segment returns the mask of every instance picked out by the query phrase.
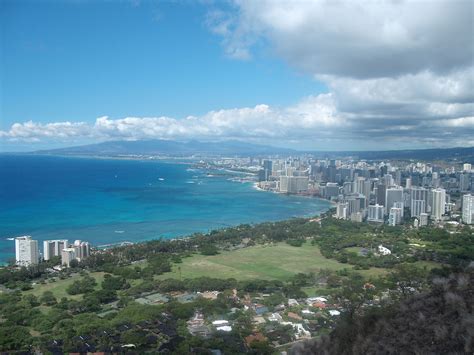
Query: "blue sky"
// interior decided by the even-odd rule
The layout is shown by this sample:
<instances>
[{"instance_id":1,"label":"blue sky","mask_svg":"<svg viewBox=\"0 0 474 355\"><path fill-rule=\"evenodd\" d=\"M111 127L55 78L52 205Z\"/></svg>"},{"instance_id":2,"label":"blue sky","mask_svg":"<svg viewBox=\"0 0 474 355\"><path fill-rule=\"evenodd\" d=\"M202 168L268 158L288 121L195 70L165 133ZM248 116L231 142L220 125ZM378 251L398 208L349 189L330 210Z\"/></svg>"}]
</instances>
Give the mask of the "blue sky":
<instances>
[{"instance_id":1,"label":"blue sky","mask_svg":"<svg viewBox=\"0 0 474 355\"><path fill-rule=\"evenodd\" d=\"M138 6L131 2L51 1L3 1L0 21L3 25L2 66L3 100L0 129L6 129L16 122L29 121L46 122L67 120L93 122L97 117L105 115L116 118L130 116L170 116L179 118L189 115L200 115L214 109L254 106L262 102L272 105L286 105L297 101L300 97L325 90L324 85L287 66L267 50L260 50L257 60L238 61L225 56L220 45L220 39L205 26L207 7L197 4L181 4L176 2L142 3Z\"/></svg>"},{"instance_id":2,"label":"blue sky","mask_svg":"<svg viewBox=\"0 0 474 355\"><path fill-rule=\"evenodd\" d=\"M28 150L127 139L222 140L231 139L303 149L328 150L364 150L474 146L474 3L468 0L423 2L410 0L367 2L311 0L306 1L250 0L155 1L43 0L2 0L0 4L0 151Z\"/></svg>"}]
</instances>

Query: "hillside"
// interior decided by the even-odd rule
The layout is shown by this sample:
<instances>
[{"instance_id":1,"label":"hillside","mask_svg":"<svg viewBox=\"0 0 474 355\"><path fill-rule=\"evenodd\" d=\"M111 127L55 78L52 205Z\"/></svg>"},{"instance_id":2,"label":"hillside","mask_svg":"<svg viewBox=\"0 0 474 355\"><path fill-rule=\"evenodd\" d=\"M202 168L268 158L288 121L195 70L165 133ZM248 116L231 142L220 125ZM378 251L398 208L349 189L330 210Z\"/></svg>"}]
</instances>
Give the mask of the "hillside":
<instances>
[{"instance_id":1,"label":"hillside","mask_svg":"<svg viewBox=\"0 0 474 355\"><path fill-rule=\"evenodd\" d=\"M255 156L309 154L321 159L327 158L331 159L352 157L356 159L377 160L424 160L428 161L443 160L474 163L474 147L466 147L427 149L379 151L305 151L250 143L238 141L205 142L195 141L149 140L141 140L139 141L112 141L95 144L55 149L35 151L34 153L41 154L74 155L104 155L108 156L127 155L144 155L187 156Z\"/></svg>"},{"instance_id":2,"label":"hillside","mask_svg":"<svg viewBox=\"0 0 474 355\"><path fill-rule=\"evenodd\" d=\"M347 319L340 322L331 334L316 341L310 341L298 344L293 347L289 354L307 355L312 354L446 354L472 354L474 350L474 323L473 319L474 289L474 269L472 265L461 272L452 274L446 277L434 278L431 284L431 288L428 292L415 295L401 302L378 310L373 310L351 321Z\"/></svg>"},{"instance_id":3,"label":"hillside","mask_svg":"<svg viewBox=\"0 0 474 355\"><path fill-rule=\"evenodd\" d=\"M294 150L269 146L248 143L237 141L209 142L189 141L185 142L166 140L142 140L140 141L113 141L94 144L66 148L47 150L42 150L34 153L66 155L155 155L178 156L204 155L207 156L224 156L228 155L235 156L246 156L278 154L291 154L295 152Z\"/></svg>"}]
</instances>

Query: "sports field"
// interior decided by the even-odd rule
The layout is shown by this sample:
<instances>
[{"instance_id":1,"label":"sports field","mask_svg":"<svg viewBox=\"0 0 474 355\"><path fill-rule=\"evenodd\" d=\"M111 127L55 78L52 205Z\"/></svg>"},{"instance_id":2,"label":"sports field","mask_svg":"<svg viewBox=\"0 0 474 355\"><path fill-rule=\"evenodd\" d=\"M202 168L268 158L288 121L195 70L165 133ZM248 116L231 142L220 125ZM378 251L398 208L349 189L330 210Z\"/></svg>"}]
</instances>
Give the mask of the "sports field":
<instances>
[{"instance_id":1,"label":"sports field","mask_svg":"<svg viewBox=\"0 0 474 355\"><path fill-rule=\"evenodd\" d=\"M294 247L284 243L279 243L272 245L264 246L260 245L232 251L224 251L214 256L194 255L188 258L183 259L183 263L174 265L172 272L160 275L158 279L175 278L193 278L203 276L219 278L234 278L238 280L257 279L269 279L286 280L298 273L316 272L321 269L340 270L345 268L352 269L351 265L340 263L336 260L328 259L322 256L317 246L313 246L309 243L305 243L302 247ZM374 276L386 273L384 269L373 268L369 270L358 271L367 276Z\"/></svg>"}]
</instances>

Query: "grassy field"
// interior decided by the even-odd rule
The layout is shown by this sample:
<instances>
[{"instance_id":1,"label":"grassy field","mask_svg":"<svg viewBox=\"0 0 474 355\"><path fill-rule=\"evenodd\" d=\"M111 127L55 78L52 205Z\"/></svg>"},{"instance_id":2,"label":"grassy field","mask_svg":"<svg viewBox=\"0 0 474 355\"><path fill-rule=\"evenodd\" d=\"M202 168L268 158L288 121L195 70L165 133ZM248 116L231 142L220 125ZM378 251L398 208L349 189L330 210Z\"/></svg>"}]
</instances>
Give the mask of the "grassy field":
<instances>
[{"instance_id":1,"label":"grassy field","mask_svg":"<svg viewBox=\"0 0 474 355\"><path fill-rule=\"evenodd\" d=\"M179 278L181 273L181 279L204 276L222 278L234 278L238 280L257 279L275 279L284 281L298 273L316 272L321 269L340 270L345 268L352 269L351 265L340 263L322 256L317 246L313 246L309 243L305 243L302 247L294 247L284 243L279 243L272 246L257 246L231 251L225 251L213 256L194 255L188 258L183 259L183 263L174 265L172 272L160 275L158 279ZM360 272L367 276L374 276L386 273L384 269L371 268Z\"/></svg>"},{"instance_id":2,"label":"grassy field","mask_svg":"<svg viewBox=\"0 0 474 355\"><path fill-rule=\"evenodd\" d=\"M173 265L172 272L160 275L156 279L177 278L194 278L204 276L219 278L234 278L238 280L263 279L274 279L284 281L299 273L317 272L321 269L340 270L345 268L352 269L351 265L341 263L332 259L327 259L321 255L318 247L305 242L302 247L294 247L284 243L279 243L272 245L264 246L260 245L232 251L223 251L214 256L206 256L198 254L183 259L183 263ZM26 291L25 294L33 294L39 298L46 291L51 291L59 301L63 296L72 299L81 299L83 295L69 295L66 291L67 287L75 281L83 277L77 274L68 279L34 285L32 290ZM358 271L367 277L380 275L386 273L386 269L372 268L371 269ZM104 276L101 271L88 274L96 279L99 288Z\"/></svg>"},{"instance_id":3,"label":"grassy field","mask_svg":"<svg viewBox=\"0 0 474 355\"><path fill-rule=\"evenodd\" d=\"M45 291L51 291L59 301L62 297L66 297L72 299L81 299L83 295L69 295L66 291L67 287L75 281L83 278L78 274L64 280L58 280L55 282L48 282L45 284L38 284L34 285L32 290L26 291L25 294L32 294L40 298ZM99 288L105 274L101 272L95 272L88 274L96 279L98 285L96 286L97 290Z\"/></svg>"}]
</instances>

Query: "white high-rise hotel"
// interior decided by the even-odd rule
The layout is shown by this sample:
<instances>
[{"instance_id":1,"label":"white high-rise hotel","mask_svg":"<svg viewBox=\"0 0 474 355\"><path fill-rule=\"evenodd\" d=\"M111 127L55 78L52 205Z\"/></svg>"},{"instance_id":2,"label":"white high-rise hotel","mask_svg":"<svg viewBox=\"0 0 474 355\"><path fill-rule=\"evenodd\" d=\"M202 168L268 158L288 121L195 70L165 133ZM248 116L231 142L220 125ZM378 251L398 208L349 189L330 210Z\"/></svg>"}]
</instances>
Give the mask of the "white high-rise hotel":
<instances>
[{"instance_id":1,"label":"white high-rise hotel","mask_svg":"<svg viewBox=\"0 0 474 355\"><path fill-rule=\"evenodd\" d=\"M432 190L432 210L431 214L433 219L438 221L441 220L442 215L445 213L446 203L446 192L444 189L438 188Z\"/></svg>"},{"instance_id":2,"label":"white high-rise hotel","mask_svg":"<svg viewBox=\"0 0 474 355\"><path fill-rule=\"evenodd\" d=\"M462 205L462 221L466 224L473 224L474 222L474 195L468 194L463 196Z\"/></svg>"},{"instance_id":3,"label":"white high-rise hotel","mask_svg":"<svg viewBox=\"0 0 474 355\"><path fill-rule=\"evenodd\" d=\"M35 264L38 264L39 260L38 240L32 240L30 236L23 236L21 237L15 238L15 243L16 263L21 266L27 266Z\"/></svg>"},{"instance_id":4,"label":"white high-rise hotel","mask_svg":"<svg viewBox=\"0 0 474 355\"><path fill-rule=\"evenodd\" d=\"M68 247L68 240L48 240L43 242L43 254L44 260L50 260L52 257L57 256L61 256L61 254L62 250Z\"/></svg>"}]
</instances>

